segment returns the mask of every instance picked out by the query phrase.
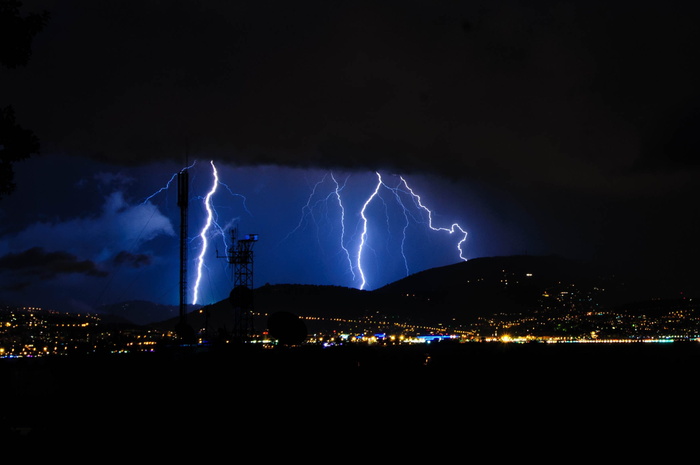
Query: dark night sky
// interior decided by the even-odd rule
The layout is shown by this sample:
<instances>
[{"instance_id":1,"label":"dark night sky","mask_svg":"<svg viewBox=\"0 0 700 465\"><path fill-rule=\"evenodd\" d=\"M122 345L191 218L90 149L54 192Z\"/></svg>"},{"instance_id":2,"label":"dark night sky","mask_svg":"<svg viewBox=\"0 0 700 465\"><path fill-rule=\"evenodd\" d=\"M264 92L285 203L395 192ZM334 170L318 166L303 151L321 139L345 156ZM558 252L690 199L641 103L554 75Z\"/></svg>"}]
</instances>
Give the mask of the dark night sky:
<instances>
[{"instance_id":1,"label":"dark night sky","mask_svg":"<svg viewBox=\"0 0 700 465\"><path fill-rule=\"evenodd\" d=\"M107 1L24 1L23 12L50 10L51 20L34 41L33 54L26 68L0 69L0 106L13 104L19 124L34 131L41 141L43 154L16 165L18 190L0 201L0 300L88 309L102 303L139 298L177 304L178 212L173 188L141 203L192 160L191 259L203 249L196 236L205 218L202 201L212 184L212 159L224 184L213 198L220 224L261 235L256 247L255 284L295 282L359 287L341 247L339 211L330 174L343 183L348 247L356 247L362 202L374 191L378 170L391 188L402 174L432 210L438 227L459 223L469 234L463 248L465 258L518 253L549 254L604 261L607 265L677 279L677 290L693 291L698 284L698 125L700 121L698 55L700 8L688 2L520 2L508 1L325 2ZM383 189L371 212L374 242L365 260L371 289L411 273L460 261L454 235L428 230L414 208L404 262L397 237L406 221L390 189ZM200 303L225 299L231 287L223 262L210 249ZM304 209L316 183L323 181L308 207Z\"/></svg>"}]
</instances>

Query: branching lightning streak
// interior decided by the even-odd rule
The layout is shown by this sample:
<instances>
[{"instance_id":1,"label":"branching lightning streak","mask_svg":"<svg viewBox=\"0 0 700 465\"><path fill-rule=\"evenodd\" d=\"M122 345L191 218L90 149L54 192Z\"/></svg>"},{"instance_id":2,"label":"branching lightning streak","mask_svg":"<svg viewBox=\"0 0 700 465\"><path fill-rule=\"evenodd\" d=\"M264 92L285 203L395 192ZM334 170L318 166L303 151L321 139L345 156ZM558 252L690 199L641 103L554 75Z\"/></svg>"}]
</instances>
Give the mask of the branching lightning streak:
<instances>
[{"instance_id":1,"label":"branching lightning streak","mask_svg":"<svg viewBox=\"0 0 700 465\"><path fill-rule=\"evenodd\" d=\"M209 244L208 235L212 227L216 227L223 240L225 250L227 250L228 246L224 229L218 222L218 214L212 203L212 197L216 193L218 185L221 185L227 189L232 196L243 198L243 207L248 214L252 215L248 209L246 203L247 200L245 196L233 192L229 186L223 182L219 180L218 173L213 161L210 161L213 174L213 184L203 201L207 214L206 222L199 235L189 239L190 243L194 241L197 236L202 240L202 248L199 256L197 260L197 272L196 283L194 287L194 298L192 303L195 304L199 301L199 288L202 277L202 269L204 266L204 258ZM160 193L169 189L170 186L178 174L193 167L197 163L196 159L192 164L173 174L166 185L144 199L141 203L142 206Z\"/></svg>"},{"instance_id":2,"label":"branching lightning streak","mask_svg":"<svg viewBox=\"0 0 700 465\"><path fill-rule=\"evenodd\" d=\"M314 211L317 206L328 202L333 196L337 201L340 212L340 246L346 256L348 263L348 267L353 281L357 278L354 269L350 252L346 246L345 241L345 207L342 201L341 192L346 186L349 176L345 180L342 185L338 181L332 172L326 174L318 181L313 186L305 204L301 210L301 215L298 223L295 228L286 235L280 242L280 244L289 238L292 234L301 229L307 217L311 215L311 220L316 224L318 233L318 224L314 215ZM320 186L325 182L330 173L334 187L331 191L314 202L312 202L318 191Z\"/></svg>"},{"instance_id":3,"label":"branching lightning streak","mask_svg":"<svg viewBox=\"0 0 700 465\"><path fill-rule=\"evenodd\" d=\"M192 164L184 168L183 168L178 172L174 173L170 179L166 184L166 185L155 192L142 201L141 205L145 204L147 202L161 192L169 189L170 185L177 176L180 173L191 168L196 164L196 159Z\"/></svg>"},{"instance_id":4,"label":"branching lightning streak","mask_svg":"<svg viewBox=\"0 0 700 465\"><path fill-rule=\"evenodd\" d=\"M366 278L362 266L362 252L366 243L367 235L367 226L368 220L365 214L367 207L378 193L379 190L382 185L382 179L380 174L376 173L378 178L378 182L373 192L363 205L360 213L363 223L363 228L357 253L357 266L361 279L360 290L363 290L366 283Z\"/></svg>"},{"instance_id":5,"label":"branching lightning streak","mask_svg":"<svg viewBox=\"0 0 700 465\"><path fill-rule=\"evenodd\" d=\"M400 250L403 258L407 277L410 273L407 258L405 252L405 243L407 235L407 230L409 226L409 212L398 193L399 189L398 188L392 188L388 186L384 183L381 183L386 187L394 193L397 202L402 209L405 221L402 232L402 237Z\"/></svg>"},{"instance_id":6,"label":"branching lightning streak","mask_svg":"<svg viewBox=\"0 0 700 465\"><path fill-rule=\"evenodd\" d=\"M363 229L357 253L357 266L361 279L360 290L364 289L366 282L365 274L362 268L362 257L363 249L367 242L367 228L368 220L365 214L367 207L378 194L380 188L383 186L392 191L395 195L397 201L403 210L404 217L406 221L404 225L401 246L401 251L406 269L407 275L409 270L404 248L406 237L406 233L409 223L409 211L403 203L399 195L399 191L404 192L410 195L417 206L428 213L428 227L434 231L444 231L452 234L459 230L463 235L462 239L458 242L457 248L459 252L459 257L464 261L468 260L463 256L462 244L466 241L467 233L459 224L455 223L449 228L437 227L433 226L432 211L423 204L419 195L415 193L404 178L400 176L401 184L405 185L406 192L397 187L393 188L384 183L380 174L376 173L378 178L378 182L372 194L368 197L363 206L361 211L361 215L363 223Z\"/></svg>"},{"instance_id":7,"label":"branching lightning streak","mask_svg":"<svg viewBox=\"0 0 700 465\"><path fill-rule=\"evenodd\" d=\"M450 228L442 228L434 227L432 221L432 211L422 204L420 196L414 193L414 192L403 177L400 178L403 184L417 203L418 206L427 212L429 221L428 226L435 231L445 231L451 234L455 233L458 229L463 234L463 238L458 242L457 247L459 252L459 256L463 261L467 261L467 258L463 256L462 244L466 241L468 233L457 223L452 224Z\"/></svg>"},{"instance_id":8,"label":"branching lightning streak","mask_svg":"<svg viewBox=\"0 0 700 465\"><path fill-rule=\"evenodd\" d=\"M293 233L300 229L307 215L311 213L313 209L311 206L311 201L314 196L319 185L323 183L326 178L325 174L324 177L319 181L315 183L305 205L302 208L302 213L299 222L296 227L285 236L285 238L280 241L280 244L290 237Z\"/></svg>"},{"instance_id":9,"label":"branching lightning streak","mask_svg":"<svg viewBox=\"0 0 700 465\"><path fill-rule=\"evenodd\" d=\"M220 225L218 221L218 212L215 210L213 205L210 206L214 212L213 226L217 228L218 234L222 239L223 247L225 251L229 249L229 245L227 241L227 235L225 232L225 228ZM225 183L219 180L218 184L226 188L230 194L234 197L238 197L242 198L243 202L242 202L244 210L251 216L253 216L251 212L248 209L246 203L247 199L244 195L233 192L231 188ZM217 253L218 256L218 250Z\"/></svg>"},{"instance_id":10,"label":"branching lightning streak","mask_svg":"<svg viewBox=\"0 0 700 465\"><path fill-rule=\"evenodd\" d=\"M407 244L407 239L409 227L412 220L417 223L426 224L433 231L444 231L452 234L460 232L463 236L457 244L460 259L467 261L461 248L467 237L467 233L459 224L455 223L449 228L437 227L433 224L433 211L423 204L420 196L413 191L404 177L399 176L400 180L395 187L389 186L384 180L379 172L375 172L378 180L371 193L365 200L359 212L360 220L358 226L359 240L353 242L357 244L356 252L350 251L346 242L346 208L343 202L343 190L347 184L347 180L341 185L333 174L329 173L335 188L329 193L319 193L321 186L328 178L328 174L314 184L305 204L301 210L301 218L296 226L280 243L287 239L295 232L305 226L305 221L313 221L318 230L319 226L314 215L316 207L327 202L334 195L340 210L340 245L346 256L353 281L359 280L359 289L364 290L368 284L368 277L363 267L366 253L370 245L369 241L371 216L369 210L370 204L378 197L383 201L386 218L386 227L391 236L391 220L388 203L381 193L382 187L392 192L403 216L402 236L400 243L400 250L406 275L410 274L408 257L405 248ZM423 211L427 213L427 223L424 215ZM412 202L406 201L409 196Z\"/></svg>"},{"instance_id":11,"label":"branching lightning streak","mask_svg":"<svg viewBox=\"0 0 700 465\"><path fill-rule=\"evenodd\" d=\"M243 200L243 207L246 212L250 215L252 216L252 214L248 209L246 203L247 200L246 197L240 194L236 193L234 193L228 185L220 181L219 180L219 184L225 187L232 196L237 197L241 197Z\"/></svg>"},{"instance_id":12,"label":"branching lightning streak","mask_svg":"<svg viewBox=\"0 0 700 465\"><path fill-rule=\"evenodd\" d=\"M202 242L202 247L197 262L197 275L195 285L194 287L193 304L197 304L199 296L199 287L202 276L202 269L205 255L207 250L208 244L207 234L213 222L214 215L214 211L211 204L211 198L215 193L219 184L218 173L213 161L209 161L212 167L214 180L211 188L204 200L204 205L207 212L207 218L205 224L200 233L200 237Z\"/></svg>"},{"instance_id":13,"label":"branching lightning streak","mask_svg":"<svg viewBox=\"0 0 700 465\"><path fill-rule=\"evenodd\" d=\"M339 184L331 172L331 177L335 185L335 194L337 198L341 213L341 234L340 241L341 247L344 251L348 260L349 266L350 271L354 281L355 275L353 268L349 250L346 248L344 236L345 236L345 210L341 198L340 193L345 185L341 188Z\"/></svg>"}]
</instances>

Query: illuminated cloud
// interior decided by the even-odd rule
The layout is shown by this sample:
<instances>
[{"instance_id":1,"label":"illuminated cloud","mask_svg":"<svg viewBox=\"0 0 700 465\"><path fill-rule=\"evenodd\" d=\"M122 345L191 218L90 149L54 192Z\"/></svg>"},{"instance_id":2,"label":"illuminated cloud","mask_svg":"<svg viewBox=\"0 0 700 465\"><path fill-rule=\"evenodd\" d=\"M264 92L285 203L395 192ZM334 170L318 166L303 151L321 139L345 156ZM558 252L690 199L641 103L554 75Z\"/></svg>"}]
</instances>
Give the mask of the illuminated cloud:
<instances>
[{"instance_id":1,"label":"illuminated cloud","mask_svg":"<svg viewBox=\"0 0 700 465\"><path fill-rule=\"evenodd\" d=\"M57 249L64 250L77 256L99 262L110 260L120 252L126 250L132 253L145 243L161 235L174 236L175 232L170 220L153 204L131 205L125 201L123 193L118 191L108 195L104 201L101 212L96 215L70 219L58 222L39 222L31 225L12 237L6 237L0 240L0 251L6 254L12 251L40 247L50 250Z\"/></svg>"}]
</instances>

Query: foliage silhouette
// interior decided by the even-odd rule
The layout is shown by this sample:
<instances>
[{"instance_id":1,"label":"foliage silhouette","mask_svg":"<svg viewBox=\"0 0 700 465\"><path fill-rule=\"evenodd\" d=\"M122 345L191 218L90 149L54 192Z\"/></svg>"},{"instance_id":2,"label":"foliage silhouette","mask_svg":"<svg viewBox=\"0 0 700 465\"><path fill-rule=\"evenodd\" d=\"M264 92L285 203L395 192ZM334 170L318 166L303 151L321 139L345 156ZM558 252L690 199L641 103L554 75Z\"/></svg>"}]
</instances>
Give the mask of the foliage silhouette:
<instances>
[{"instance_id":1,"label":"foliage silhouette","mask_svg":"<svg viewBox=\"0 0 700 465\"><path fill-rule=\"evenodd\" d=\"M41 13L32 13L23 17L20 13L21 1L15 0L0 0L0 64L9 69L13 69L19 66L26 66L32 54L32 42L36 34L44 28L49 18L49 13L45 11ZM0 109L0 199L12 193L15 189L13 164L39 153L39 139L29 130L23 128L15 122L14 109L11 105Z\"/></svg>"},{"instance_id":2,"label":"foliage silhouette","mask_svg":"<svg viewBox=\"0 0 700 465\"><path fill-rule=\"evenodd\" d=\"M278 340L279 344L284 345L297 345L305 341L308 335L306 326L302 320L292 313L285 311L278 311L269 315L268 322L268 329L271 336Z\"/></svg>"}]
</instances>

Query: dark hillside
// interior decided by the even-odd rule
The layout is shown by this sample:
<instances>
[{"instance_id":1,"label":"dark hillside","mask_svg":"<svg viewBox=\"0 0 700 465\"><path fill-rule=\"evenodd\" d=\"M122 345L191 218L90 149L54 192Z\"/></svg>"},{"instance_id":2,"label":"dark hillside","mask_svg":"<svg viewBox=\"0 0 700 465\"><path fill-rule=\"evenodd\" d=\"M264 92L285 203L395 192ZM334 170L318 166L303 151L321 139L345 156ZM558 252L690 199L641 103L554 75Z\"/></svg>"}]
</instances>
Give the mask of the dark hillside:
<instances>
[{"instance_id":1,"label":"dark hillside","mask_svg":"<svg viewBox=\"0 0 700 465\"><path fill-rule=\"evenodd\" d=\"M306 316L356 318L372 315L388 316L406 321L429 324L454 322L461 323L480 317L503 313L528 313L538 309L544 293L575 292L594 296L597 303L607 309L630 303L647 300L659 292L654 283L624 279L598 268L592 264L553 256L522 256L512 256L479 258L417 273L373 291L366 291L336 286L298 285L290 284L266 285L253 290L255 313L268 314L284 311ZM232 323L232 307L228 298L206 307L191 316L194 326L230 328ZM165 322L173 326L176 318Z\"/></svg>"},{"instance_id":2,"label":"dark hillside","mask_svg":"<svg viewBox=\"0 0 700 465\"><path fill-rule=\"evenodd\" d=\"M554 256L509 256L480 258L417 273L383 287L375 292L383 296L400 295L407 296L430 310L433 314L442 318L469 318L497 313L528 312L535 308L544 291L553 287L572 284L584 288L591 288L597 286L605 286L606 278L598 275L591 265Z\"/></svg>"}]
</instances>

